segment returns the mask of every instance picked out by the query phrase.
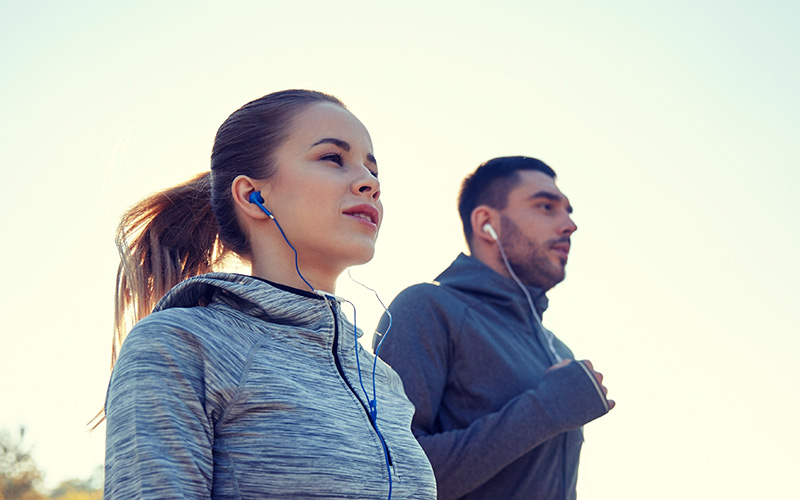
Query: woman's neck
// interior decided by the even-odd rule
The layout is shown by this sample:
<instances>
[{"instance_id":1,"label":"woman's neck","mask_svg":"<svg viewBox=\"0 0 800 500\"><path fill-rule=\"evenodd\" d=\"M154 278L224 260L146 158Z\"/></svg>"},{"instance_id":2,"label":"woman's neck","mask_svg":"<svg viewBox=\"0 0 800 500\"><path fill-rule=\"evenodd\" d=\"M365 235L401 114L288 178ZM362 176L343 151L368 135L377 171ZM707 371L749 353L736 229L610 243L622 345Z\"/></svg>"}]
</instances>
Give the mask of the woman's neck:
<instances>
[{"instance_id":1,"label":"woman's neck","mask_svg":"<svg viewBox=\"0 0 800 500\"><path fill-rule=\"evenodd\" d=\"M252 275L266 280L299 289L316 291L319 290L331 293L335 293L335 286L338 274L320 272L312 267L300 265L300 273L295 267L293 260L290 265L276 265L276 262L263 263L253 262L252 269Z\"/></svg>"}]
</instances>

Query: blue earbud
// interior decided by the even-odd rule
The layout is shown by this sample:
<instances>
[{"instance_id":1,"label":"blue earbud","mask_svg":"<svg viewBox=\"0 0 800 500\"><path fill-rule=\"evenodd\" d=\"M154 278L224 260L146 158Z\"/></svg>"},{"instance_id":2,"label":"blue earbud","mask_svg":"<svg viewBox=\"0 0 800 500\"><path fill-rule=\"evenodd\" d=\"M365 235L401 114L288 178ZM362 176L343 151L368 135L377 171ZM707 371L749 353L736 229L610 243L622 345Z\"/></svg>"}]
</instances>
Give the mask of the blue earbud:
<instances>
[{"instance_id":1,"label":"blue earbud","mask_svg":"<svg viewBox=\"0 0 800 500\"><path fill-rule=\"evenodd\" d=\"M250 194L248 199L250 203L257 205L275 224L279 230L284 240L294 253L295 261L295 267L298 275L309 288L312 292L316 291L312 285L304 278L299 268L298 255L296 250L287 237L278 221L274 216L264 205L264 200L259 190L254 192Z\"/></svg>"},{"instance_id":2,"label":"blue earbud","mask_svg":"<svg viewBox=\"0 0 800 500\"><path fill-rule=\"evenodd\" d=\"M294 253L296 271L298 275L311 291L329 300L348 302L353 306L353 329L355 348L355 352L359 381L369 406L368 413L383 448L389 480L389 487L388 500L392 498L392 485L391 464L388 449L383 436L378 427L377 414L377 400L375 374L377 361L377 348L374 359L372 377L373 397L370 398L363 381L358 351L358 338L356 324L356 313L355 306L351 303L326 292L316 290L303 276L299 268L297 251L288 239L278 221L264 205L265 200L259 191L254 191L248 197L249 202L255 204L268 216L273 220L287 244ZM384 334L384 338L391 327L391 315L378 296L379 301L389 316L389 326ZM375 291L366 286L370 290L377 295Z\"/></svg>"},{"instance_id":3,"label":"blue earbud","mask_svg":"<svg viewBox=\"0 0 800 500\"><path fill-rule=\"evenodd\" d=\"M264 205L264 200L260 192L261 191L255 191L249 195L249 202L255 204L264 211L264 213L272 219L275 219L271 213Z\"/></svg>"}]
</instances>

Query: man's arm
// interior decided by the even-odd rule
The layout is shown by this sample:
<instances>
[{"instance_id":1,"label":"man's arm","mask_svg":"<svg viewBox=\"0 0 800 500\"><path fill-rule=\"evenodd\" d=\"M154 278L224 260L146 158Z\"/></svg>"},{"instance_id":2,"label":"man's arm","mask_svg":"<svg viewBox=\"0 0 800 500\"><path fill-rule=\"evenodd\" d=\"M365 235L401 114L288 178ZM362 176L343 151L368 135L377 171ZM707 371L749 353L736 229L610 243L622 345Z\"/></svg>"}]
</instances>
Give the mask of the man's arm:
<instances>
[{"instance_id":1,"label":"man's arm","mask_svg":"<svg viewBox=\"0 0 800 500\"><path fill-rule=\"evenodd\" d=\"M558 433L578 427L606 413L609 408L600 383L586 371L592 368L581 362L573 362L548 371L537 388L520 393L497 411L485 415L463 428L440 432L437 428L437 417L451 367L451 342L458 334L457 329L468 327L469 312L465 306L460 311L443 309L425 288L432 285L420 285L402 292L390 306L394 324L378 354L401 375L407 395L416 408L412 429L431 462L436 475L440 499L458 498L479 487L508 465ZM385 328L386 317L378 330Z\"/></svg>"}]
</instances>

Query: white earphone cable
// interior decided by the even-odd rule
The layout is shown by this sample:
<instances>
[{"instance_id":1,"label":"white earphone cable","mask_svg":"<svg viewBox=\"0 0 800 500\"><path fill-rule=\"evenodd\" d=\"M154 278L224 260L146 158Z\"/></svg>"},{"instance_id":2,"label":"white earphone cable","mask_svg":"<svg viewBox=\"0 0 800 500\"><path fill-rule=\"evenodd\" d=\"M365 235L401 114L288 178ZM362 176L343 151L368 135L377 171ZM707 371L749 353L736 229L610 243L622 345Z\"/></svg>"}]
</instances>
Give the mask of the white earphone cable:
<instances>
[{"instance_id":1,"label":"white earphone cable","mask_svg":"<svg viewBox=\"0 0 800 500\"><path fill-rule=\"evenodd\" d=\"M554 345L554 334L543 326L542 322L536 310L532 299L527 289L513 270L509 262L503 247L498 238L494 238L500 251L504 263L512 278L523 292L526 298L534 318L538 326L543 332L547 339L549 349L554 356L557 362L561 362L563 358L557 352Z\"/></svg>"}]
</instances>

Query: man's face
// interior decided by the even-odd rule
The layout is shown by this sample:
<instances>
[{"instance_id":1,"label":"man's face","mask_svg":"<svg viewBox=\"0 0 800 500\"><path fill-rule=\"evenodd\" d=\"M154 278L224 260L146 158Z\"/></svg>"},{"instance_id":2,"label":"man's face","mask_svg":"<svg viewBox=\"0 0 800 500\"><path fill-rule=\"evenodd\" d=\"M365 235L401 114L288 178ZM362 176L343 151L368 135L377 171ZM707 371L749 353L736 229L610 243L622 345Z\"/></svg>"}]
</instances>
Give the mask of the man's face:
<instances>
[{"instance_id":1,"label":"man's face","mask_svg":"<svg viewBox=\"0 0 800 500\"><path fill-rule=\"evenodd\" d=\"M510 191L506 208L500 211L501 219L499 238L505 250L512 268L523 283L548 290L564 279L566 265L570 248L570 235L578 229L571 218L572 208L568 200L556 186L554 179L543 173L535 171L519 171L519 183Z\"/></svg>"}]
</instances>

